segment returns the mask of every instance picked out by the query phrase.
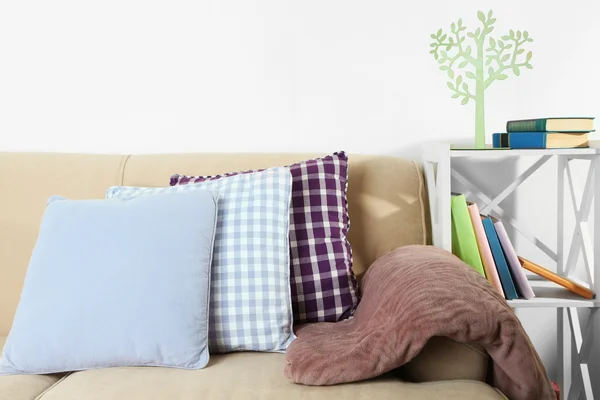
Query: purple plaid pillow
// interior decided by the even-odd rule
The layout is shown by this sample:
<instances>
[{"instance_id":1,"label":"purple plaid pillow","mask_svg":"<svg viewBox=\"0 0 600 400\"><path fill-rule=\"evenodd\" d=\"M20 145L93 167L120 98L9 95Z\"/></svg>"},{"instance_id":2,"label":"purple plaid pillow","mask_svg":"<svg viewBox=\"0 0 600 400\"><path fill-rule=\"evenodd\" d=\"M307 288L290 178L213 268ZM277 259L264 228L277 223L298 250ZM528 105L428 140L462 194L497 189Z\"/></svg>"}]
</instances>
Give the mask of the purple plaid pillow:
<instances>
[{"instance_id":1,"label":"purple plaid pillow","mask_svg":"<svg viewBox=\"0 0 600 400\"><path fill-rule=\"evenodd\" d=\"M359 301L356 279L352 269L352 252L347 237L349 226L348 205L346 196L348 173L348 158L343 151L321 158L304 161L289 166L293 178L290 223L291 288L294 323L319 322L333 322L347 318L353 314ZM256 171L245 171L213 176L197 176L173 175L170 182L171 186L197 183L243 173L250 173Z\"/></svg>"}]
</instances>

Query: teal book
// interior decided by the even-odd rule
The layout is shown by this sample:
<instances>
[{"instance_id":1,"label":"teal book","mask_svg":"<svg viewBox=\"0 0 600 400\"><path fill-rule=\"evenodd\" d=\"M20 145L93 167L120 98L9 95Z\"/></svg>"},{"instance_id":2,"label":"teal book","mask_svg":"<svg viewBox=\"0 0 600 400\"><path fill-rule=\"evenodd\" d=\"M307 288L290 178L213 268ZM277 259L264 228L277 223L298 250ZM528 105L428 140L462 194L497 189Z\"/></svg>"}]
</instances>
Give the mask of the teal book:
<instances>
[{"instance_id":1,"label":"teal book","mask_svg":"<svg viewBox=\"0 0 600 400\"><path fill-rule=\"evenodd\" d=\"M492 136L493 148L528 149L578 148L589 148L588 133L566 133L544 132L512 132L508 133L494 133Z\"/></svg>"},{"instance_id":2,"label":"teal book","mask_svg":"<svg viewBox=\"0 0 600 400\"><path fill-rule=\"evenodd\" d=\"M492 253L504 292L507 300L517 299L518 295L503 251L496 231L492 219L488 217L484 217L482 220L483 225Z\"/></svg>"},{"instance_id":3,"label":"teal book","mask_svg":"<svg viewBox=\"0 0 600 400\"><path fill-rule=\"evenodd\" d=\"M506 129L507 132L560 132L565 133L569 132L576 133L594 132L594 117L554 117L552 118L526 119L522 120L512 120L507 122Z\"/></svg>"}]
</instances>

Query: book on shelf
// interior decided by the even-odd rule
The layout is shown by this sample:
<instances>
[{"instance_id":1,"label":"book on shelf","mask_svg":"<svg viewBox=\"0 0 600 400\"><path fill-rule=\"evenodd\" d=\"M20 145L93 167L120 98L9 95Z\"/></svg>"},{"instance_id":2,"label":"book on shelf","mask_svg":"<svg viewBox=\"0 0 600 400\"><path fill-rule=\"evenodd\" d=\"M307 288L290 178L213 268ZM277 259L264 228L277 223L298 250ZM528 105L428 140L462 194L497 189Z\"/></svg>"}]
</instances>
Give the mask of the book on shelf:
<instances>
[{"instance_id":1,"label":"book on shelf","mask_svg":"<svg viewBox=\"0 0 600 400\"><path fill-rule=\"evenodd\" d=\"M485 277L484 269L478 248L465 197L463 194L452 193L451 202L452 238L452 247L453 253L463 261L468 264Z\"/></svg>"},{"instance_id":2,"label":"book on shelf","mask_svg":"<svg viewBox=\"0 0 600 400\"><path fill-rule=\"evenodd\" d=\"M535 295L520 263L511 241L501 220L491 217L509 268L519 296L528 299L535 297Z\"/></svg>"},{"instance_id":3,"label":"book on shelf","mask_svg":"<svg viewBox=\"0 0 600 400\"><path fill-rule=\"evenodd\" d=\"M519 297L516 291L501 245L492 220L489 216L481 216L482 223L491 249L494 260L506 299L509 300L517 299Z\"/></svg>"},{"instance_id":4,"label":"book on shelf","mask_svg":"<svg viewBox=\"0 0 600 400\"><path fill-rule=\"evenodd\" d=\"M475 235L479 253L483 264L486 279L504 296L505 296L500 280L493 257L481 219L479 209L476 203L467 202L467 208L468 208Z\"/></svg>"},{"instance_id":5,"label":"book on shelf","mask_svg":"<svg viewBox=\"0 0 600 400\"><path fill-rule=\"evenodd\" d=\"M568 148L585 148L589 147L589 140L588 133L542 132L512 132L508 133L493 133L492 138L493 148L531 149L545 149Z\"/></svg>"},{"instance_id":6,"label":"book on shelf","mask_svg":"<svg viewBox=\"0 0 600 400\"><path fill-rule=\"evenodd\" d=\"M507 122L506 127L506 132L561 132L565 133L569 132L573 133L578 132L589 132L594 131L594 117L552 117L550 118L527 119L519 120L512 120Z\"/></svg>"},{"instance_id":7,"label":"book on shelf","mask_svg":"<svg viewBox=\"0 0 600 400\"><path fill-rule=\"evenodd\" d=\"M451 202L452 236L452 252L488 280L508 301L519 298L530 299L534 298L535 294L524 270L528 270L562 286L571 291L589 299L595 298L594 293L588 288L569 279L558 275L518 255L500 218L492 216L482 215L476 203L467 201L464 194L452 193Z\"/></svg>"},{"instance_id":8,"label":"book on shelf","mask_svg":"<svg viewBox=\"0 0 600 400\"><path fill-rule=\"evenodd\" d=\"M589 289L584 286L577 283L570 279L561 276L547 269L524 258L519 256L518 259L523 268L527 269L527 270L543 277L587 299L591 299L595 298L595 294Z\"/></svg>"},{"instance_id":9,"label":"book on shelf","mask_svg":"<svg viewBox=\"0 0 600 400\"><path fill-rule=\"evenodd\" d=\"M492 147L496 149L506 149L510 148L509 138L509 134L507 133L493 133L492 136Z\"/></svg>"},{"instance_id":10,"label":"book on shelf","mask_svg":"<svg viewBox=\"0 0 600 400\"><path fill-rule=\"evenodd\" d=\"M451 202L452 236L452 252L472 267L490 282L503 297L510 300L520 297L529 298L533 297L533 293L517 261L519 271L515 273L511 272L508 264L510 259L506 258L504 249L509 241L503 226L501 231L503 246L493 224L501 221L486 216L482 216L476 203L468 202L463 194L457 193L452 193ZM515 286L513 279L520 282ZM522 276L516 274L521 271ZM517 287L521 289L517 293Z\"/></svg>"}]
</instances>

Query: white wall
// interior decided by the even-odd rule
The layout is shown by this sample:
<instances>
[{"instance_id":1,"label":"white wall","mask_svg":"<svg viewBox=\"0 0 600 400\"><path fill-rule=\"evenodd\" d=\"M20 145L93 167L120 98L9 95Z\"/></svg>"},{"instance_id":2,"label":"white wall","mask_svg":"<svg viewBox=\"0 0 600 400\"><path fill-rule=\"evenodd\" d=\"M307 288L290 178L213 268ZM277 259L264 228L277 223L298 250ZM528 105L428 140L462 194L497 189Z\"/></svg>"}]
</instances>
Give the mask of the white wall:
<instances>
[{"instance_id":1,"label":"white wall","mask_svg":"<svg viewBox=\"0 0 600 400\"><path fill-rule=\"evenodd\" d=\"M469 26L477 23L476 10L493 8L497 17L497 33L511 28L528 30L533 38L533 70L492 85L487 93L488 132L502 130L506 119L531 116L572 114L600 115L598 67L599 7L598 0L548 1L543 3L508 0L500 2L470 0L458 2L436 1L406 2L394 0L306 0L154 1L130 0L80 1L4 0L0 8L0 150L29 150L107 152L346 150L374 153L387 152L405 153L425 140L471 137L474 126L474 108L450 98L444 75L428 53L431 33L462 16Z\"/></svg>"},{"instance_id":2,"label":"white wall","mask_svg":"<svg viewBox=\"0 0 600 400\"><path fill-rule=\"evenodd\" d=\"M477 23L476 11L493 9L497 18L496 33L525 28L532 36L533 70L494 84L486 93L488 134L503 130L507 119L552 115L600 115L598 56L600 1L590 0L527 2L516 0L495 1L485 0L403 2L396 0L271 0L173 0L169 1L129 0L79 1L5 0L0 4L0 150L90 152L317 151L328 152L341 149L351 152L383 153L417 157L420 144L426 141L462 141L472 138L474 129L474 105L462 106L450 97L444 74L429 54L430 34L463 16L468 27ZM530 314L523 318L551 373L555 375L553 316ZM533 182L533 194L554 196L544 179ZM543 235L554 230L555 224L542 216L536 219ZM545 203L534 211L551 216L555 207ZM502 166L493 171L506 172Z\"/></svg>"}]
</instances>

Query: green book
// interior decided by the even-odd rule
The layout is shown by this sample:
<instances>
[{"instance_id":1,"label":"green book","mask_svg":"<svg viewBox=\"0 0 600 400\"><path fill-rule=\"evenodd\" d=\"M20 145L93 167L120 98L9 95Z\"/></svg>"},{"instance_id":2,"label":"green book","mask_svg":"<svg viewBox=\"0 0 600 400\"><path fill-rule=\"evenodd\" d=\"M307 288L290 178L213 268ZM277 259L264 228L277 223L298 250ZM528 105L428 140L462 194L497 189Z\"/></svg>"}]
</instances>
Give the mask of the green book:
<instances>
[{"instance_id":1,"label":"green book","mask_svg":"<svg viewBox=\"0 0 600 400\"><path fill-rule=\"evenodd\" d=\"M452 239L452 252L463 261L474 268L480 274L485 278L485 274L477 243L474 230L469 212L467 206L466 197L462 194L453 194L451 200Z\"/></svg>"},{"instance_id":2,"label":"green book","mask_svg":"<svg viewBox=\"0 0 600 400\"><path fill-rule=\"evenodd\" d=\"M544 118L534 119L516 120L508 121L506 127L506 132L557 132L568 133L566 132L577 133L590 132L594 131L594 117L555 117L553 118Z\"/></svg>"}]
</instances>

